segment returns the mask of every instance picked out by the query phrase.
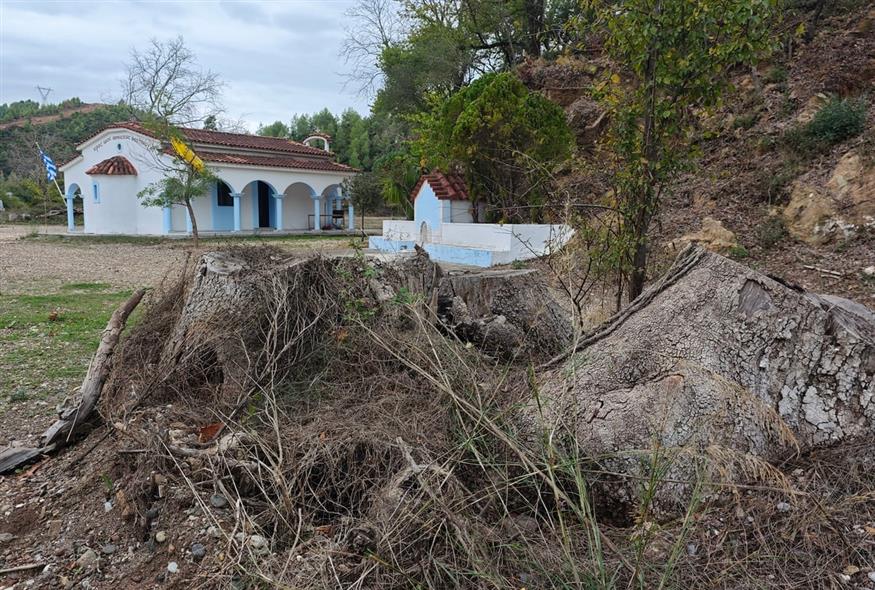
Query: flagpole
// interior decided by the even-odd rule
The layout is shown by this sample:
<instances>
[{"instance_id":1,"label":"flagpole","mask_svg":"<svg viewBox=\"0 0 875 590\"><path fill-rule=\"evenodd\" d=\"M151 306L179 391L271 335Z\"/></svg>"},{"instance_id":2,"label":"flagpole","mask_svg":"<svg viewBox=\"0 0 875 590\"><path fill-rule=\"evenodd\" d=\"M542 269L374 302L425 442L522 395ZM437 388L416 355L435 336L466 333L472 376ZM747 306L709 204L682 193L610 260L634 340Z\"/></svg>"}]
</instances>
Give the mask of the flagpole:
<instances>
[{"instance_id":1,"label":"flagpole","mask_svg":"<svg viewBox=\"0 0 875 590\"><path fill-rule=\"evenodd\" d=\"M57 181L54 177L53 182L55 186L63 200L66 198L64 193L60 188L59 183L58 185ZM35 142L35 144L38 149L40 153L44 153L38 142Z\"/></svg>"},{"instance_id":2,"label":"flagpole","mask_svg":"<svg viewBox=\"0 0 875 590\"><path fill-rule=\"evenodd\" d=\"M44 199L44 234L48 235L48 199L47 194ZM66 206L67 205L65 195L63 191L61 190L56 178L57 174L52 180L54 184ZM38 142L35 142L36 147L37 147L42 159L42 155L44 153L41 147ZM43 162L43 163L45 167L45 162Z\"/></svg>"}]
</instances>

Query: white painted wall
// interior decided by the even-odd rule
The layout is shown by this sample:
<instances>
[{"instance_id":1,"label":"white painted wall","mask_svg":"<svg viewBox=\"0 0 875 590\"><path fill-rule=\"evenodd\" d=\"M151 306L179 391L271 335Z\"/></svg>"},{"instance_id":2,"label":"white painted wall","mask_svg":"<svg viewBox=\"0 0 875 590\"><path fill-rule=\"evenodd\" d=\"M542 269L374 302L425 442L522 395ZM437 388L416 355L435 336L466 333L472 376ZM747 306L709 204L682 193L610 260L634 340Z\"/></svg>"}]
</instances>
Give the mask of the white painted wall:
<instances>
[{"instance_id":1,"label":"white painted wall","mask_svg":"<svg viewBox=\"0 0 875 590\"><path fill-rule=\"evenodd\" d=\"M303 183L297 183L291 185L285 189L283 207L283 226L285 229L300 230L304 230L309 229L309 215L314 214L314 205L311 196L311 187Z\"/></svg>"},{"instance_id":2,"label":"white painted wall","mask_svg":"<svg viewBox=\"0 0 875 590\"><path fill-rule=\"evenodd\" d=\"M163 175L161 167L169 165L170 157L156 155L154 149L158 144L156 140L126 129L109 129L80 145L81 157L62 167L66 186L79 185L83 198L84 232L100 234L127 233L158 235L164 233L163 212L160 207L143 207L137 197L138 193L154 182L159 182ZM247 188L241 201L241 230L251 230L257 220L253 219L252 182L256 180L265 181L277 190L286 194L283 210L283 229L307 229L309 215L313 214L313 203L308 194L321 194L354 174L226 165L209 165L213 173L228 184L235 193ZM122 155L132 163L139 173L135 176L87 176L85 171L98 163L115 155ZM200 231L213 231L212 213L214 197L212 193L192 201ZM184 207L172 207L172 232L186 231L187 226ZM93 180L99 184L101 197L99 204L93 202L92 189Z\"/></svg>"},{"instance_id":3,"label":"white painted wall","mask_svg":"<svg viewBox=\"0 0 875 590\"><path fill-rule=\"evenodd\" d=\"M446 201L450 204L449 219L444 220L453 223L473 223L474 219L472 213L472 203L467 200L453 200L451 201Z\"/></svg>"},{"instance_id":4,"label":"white painted wall","mask_svg":"<svg viewBox=\"0 0 875 590\"><path fill-rule=\"evenodd\" d=\"M526 260L547 254L562 247L573 236L573 230L565 225L529 224L504 224L442 223L440 235L431 235L430 244L469 249L473 252L489 252L492 265L509 263L518 260ZM414 242L422 246L426 245L420 240L419 221L408 221L388 220L383 222L382 240L376 242L381 248L389 242Z\"/></svg>"}]
</instances>

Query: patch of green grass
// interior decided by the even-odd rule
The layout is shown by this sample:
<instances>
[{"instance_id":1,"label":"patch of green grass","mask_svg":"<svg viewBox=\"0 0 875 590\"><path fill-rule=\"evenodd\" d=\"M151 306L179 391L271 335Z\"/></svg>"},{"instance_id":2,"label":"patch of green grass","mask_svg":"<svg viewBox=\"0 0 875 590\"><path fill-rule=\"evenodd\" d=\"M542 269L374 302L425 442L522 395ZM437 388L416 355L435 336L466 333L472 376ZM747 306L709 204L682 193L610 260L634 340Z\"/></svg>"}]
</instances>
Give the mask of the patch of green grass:
<instances>
[{"instance_id":1,"label":"patch of green grass","mask_svg":"<svg viewBox=\"0 0 875 590\"><path fill-rule=\"evenodd\" d=\"M112 288L111 284L96 282L98 283L83 282L81 283L71 283L64 285L60 288L62 292L73 291L105 291Z\"/></svg>"},{"instance_id":2,"label":"patch of green grass","mask_svg":"<svg viewBox=\"0 0 875 590\"><path fill-rule=\"evenodd\" d=\"M57 293L41 295L0 295L0 391L17 392L8 401L19 401L61 392L69 392L83 378L109 317L118 305L130 295L130 291L109 291L109 285L101 283L75 283L66 285Z\"/></svg>"},{"instance_id":3,"label":"patch of green grass","mask_svg":"<svg viewBox=\"0 0 875 590\"><path fill-rule=\"evenodd\" d=\"M743 245L739 244L730 248L728 254L732 259L738 260L747 259L750 255L747 249Z\"/></svg>"},{"instance_id":4,"label":"patch of green grass","mask_svg":"<svg viewBox=\"0 0 875 590\"><path fill-rule=\"evenodd\" d=\"M783 65L779 64L773 66L768 70L763 78L766 83L783 83L787 81L788 77L788 71Z\"/></svg>"},{"instance_id":5,"label":"patch of green grass","mask_svg":"<svg viewBox=\"0 0 875 590\"><path fill-rule=\"evenodd\" d=\"M776 216L772 216L767 218L758 225L755 232L759 241L763 248L770 249L786 238L788 234L787 229L782 219Z\"/></svg>"}]
</instances>

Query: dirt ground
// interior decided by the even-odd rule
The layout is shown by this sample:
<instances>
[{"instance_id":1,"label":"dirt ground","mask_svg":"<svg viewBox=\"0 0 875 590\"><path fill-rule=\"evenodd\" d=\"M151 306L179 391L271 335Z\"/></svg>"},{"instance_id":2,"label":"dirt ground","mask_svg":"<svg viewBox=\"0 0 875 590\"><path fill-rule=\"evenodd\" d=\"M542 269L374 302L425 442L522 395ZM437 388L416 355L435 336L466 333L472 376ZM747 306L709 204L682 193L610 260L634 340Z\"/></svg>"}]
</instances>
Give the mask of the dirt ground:
<instances>
[{"instance_id":1,"label":"dirt ground","mask_svg":"<svg viewBox=\"0 0 875 590\"><path fill-rule=\"evenodd\" d=\"M43 293L56 290L64 284L82 282L96 282L105 283L115 288L137 288L157 285L167 274L176 272L193 250L189 241L103 239L86 236L65 237L62 228L49 227L49 235L30 238L28 226L0 226L0 293L7 294ZM304 252L315 250L341 250L349 247L348 239L290 236L288 240L270 240L269 243L286 249ZM219 240L202 240L199 250L203 251L217 247ZM245 243L260 243L262 240L245 240Z\"/></svg>"}]
</instances>

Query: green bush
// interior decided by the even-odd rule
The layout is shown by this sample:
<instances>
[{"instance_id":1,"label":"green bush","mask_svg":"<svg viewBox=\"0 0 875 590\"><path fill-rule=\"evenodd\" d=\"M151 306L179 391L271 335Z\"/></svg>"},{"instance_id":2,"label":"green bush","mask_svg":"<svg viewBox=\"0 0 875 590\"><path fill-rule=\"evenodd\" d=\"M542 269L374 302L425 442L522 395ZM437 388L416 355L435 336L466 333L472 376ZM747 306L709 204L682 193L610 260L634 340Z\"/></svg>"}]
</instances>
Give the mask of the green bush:
<instances>
[{"instance_id":1,"label":"green bush","mask_svg":"<svg viewBox=\"0 0 875 590\"><path fill-rule=\"evenodd\" d=\"M779 216L769 217L757 226L756 231L757 238L763 248L768 249L773 247L788 236L786 227L783 221Z\"/></svg>"},{"instance_id":2,"label":"green bush","mask_svg":"<svg viewBox=\"0 0 875 590\"><path fill-rule=\"evenodd\" d=\"M749 129L755 125L759 119L759 113L748 113L739 116L734 120L733 125L734 128Z\"/></svg>"},{"instance_id":3,"label":"green bush","mask_svg":"<svg viewBox=\"0 0 875 590\"><path fill-rule=\"evenodd\" d=\"M770 83L782 83L787 81L788 77L788 70L782 65L775 65L767 71L764 77L765 82Z\"/></svg>"},{"instance_id":4,"label":"green bush","mask_svg":"<svg viewBox=\"0 0 875 590\"><path fill-rule=\"evenodd\" d=\"M811 156L825 151L835 145L860 134L865 130L867 105L863 99L845 99L833 98L815 114L811 121L802 126L791 129L784 135L784 142L787 147L803 156Z\"/></svg>"},{"instance_id":5,"label":"green bush","mask_svg":"<svg viewBox=\"0 0 875 590\"><path fill-rule=\"evenodd\" d=\"M817 112L812 120L807 124L805 129L807 134L816 141L831 145L836 144L856 136L865 130L867 104L861 99L856 100L848 99L831 99L822 109Z\"/></svg>"},{"instance_id":6,"label":"green bush","mask_svg":"<svg viewBox=\"0 0 875 590\"><path fill-rule=\"evenodd\" d=\"M739 244L738 245L731 247L728 252L728 256L733 259L739 260L747 258L750 256L749 252L743 245Z\"/></svg>"}]
</instances>

